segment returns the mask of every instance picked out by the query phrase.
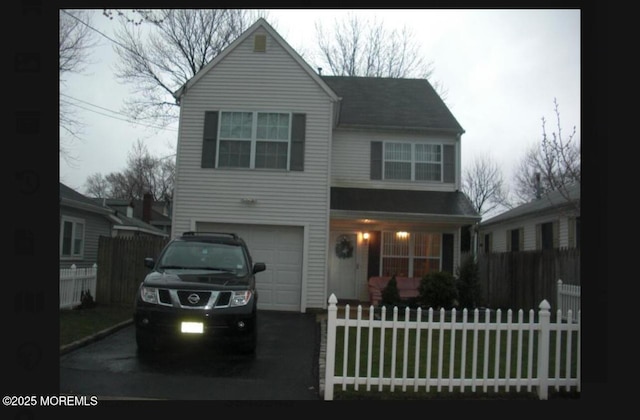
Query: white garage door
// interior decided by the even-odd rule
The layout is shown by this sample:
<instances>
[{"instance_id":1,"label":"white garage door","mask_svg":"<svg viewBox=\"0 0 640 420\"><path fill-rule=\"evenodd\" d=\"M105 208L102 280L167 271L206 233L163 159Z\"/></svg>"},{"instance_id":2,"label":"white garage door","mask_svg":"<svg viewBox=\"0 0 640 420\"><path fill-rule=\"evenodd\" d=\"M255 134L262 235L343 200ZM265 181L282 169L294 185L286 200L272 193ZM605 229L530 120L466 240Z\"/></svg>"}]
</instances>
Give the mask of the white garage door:
<instances>
[{"instance_id":1,"label":"white garage door","mask_svg":"<svg viewBox=\"0 0 640 420\"><path fill-rule=\"evenodd\" d=\"M238 234L246 242L254 262L265 262L267 270L257 274L256 281L258 296L258 308L264 310L300 311L301 307L302 262L303 258L303 231L302 227L204 223L196 222L196 231L215 232L232 232Z\"/></svg>"}]
</instances>

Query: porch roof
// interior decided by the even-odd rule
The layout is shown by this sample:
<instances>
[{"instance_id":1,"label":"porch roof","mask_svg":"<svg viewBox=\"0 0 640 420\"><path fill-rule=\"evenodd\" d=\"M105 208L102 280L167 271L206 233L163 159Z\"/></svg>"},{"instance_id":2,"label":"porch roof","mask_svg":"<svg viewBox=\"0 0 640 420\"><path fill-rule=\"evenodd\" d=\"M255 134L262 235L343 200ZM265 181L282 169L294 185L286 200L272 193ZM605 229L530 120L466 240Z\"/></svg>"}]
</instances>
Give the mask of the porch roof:
<instances>
[{"instance_id":1,"label":"porch roof","mask_svg":"<svg viewBox=\"0 0 640 420\"><path fill-rule=\"evenodd\" d=\"M475 210L466 195L459 191L448 192L436 191L418 191L406 190L372 189L331 187L331 210L341 213L348 212L367 214L385 214L389 215L422 217L449 218L471 223L480 221L481 217Z\"/></svg>"}]
</instances>

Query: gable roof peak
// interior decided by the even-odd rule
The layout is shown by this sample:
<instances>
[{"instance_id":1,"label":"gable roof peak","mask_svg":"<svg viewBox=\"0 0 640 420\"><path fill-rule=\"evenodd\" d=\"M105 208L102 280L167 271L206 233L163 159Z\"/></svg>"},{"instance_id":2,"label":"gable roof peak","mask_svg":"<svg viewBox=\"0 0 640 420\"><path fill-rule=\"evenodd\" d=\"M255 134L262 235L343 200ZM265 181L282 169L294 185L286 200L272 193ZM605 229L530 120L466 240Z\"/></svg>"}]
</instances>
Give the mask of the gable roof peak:
<instances>
[{"instance_id":1,"label":"gable roof peak","mask_svg":"<svg viewBox=\"0 0 640 420\"><path fill-rule=\"evenodd\" d=\"M176 91L173 95L179 105L180 99L187 91L191 87L201 78L227 56L239 45L254 33L257 29L261 27L288 53L334 102L340 101L337 95L299 54L289 45L267 21L264 17L260 17L255 22L208 63L195 75Z\"/></svg>"}]
</instances>

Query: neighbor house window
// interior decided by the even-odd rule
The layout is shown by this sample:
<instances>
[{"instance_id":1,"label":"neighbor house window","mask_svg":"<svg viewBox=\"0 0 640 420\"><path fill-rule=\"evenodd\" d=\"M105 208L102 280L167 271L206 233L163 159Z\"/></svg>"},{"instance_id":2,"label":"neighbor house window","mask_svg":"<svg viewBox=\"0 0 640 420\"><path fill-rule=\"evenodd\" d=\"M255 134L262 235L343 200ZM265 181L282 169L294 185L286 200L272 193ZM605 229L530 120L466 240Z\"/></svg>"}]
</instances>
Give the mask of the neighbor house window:
<instances>
[{"instance_id":1,"label":"neighbor house window","mask_svg":"<svg viewBox=\"0 0 640 420\"><path fill-rule=\"evenodd\" d=\"M63 218L61 224L61 232L60 236L61 240L60 248L61 256L69 258L82 258L84 246L84 221L80 219L70 218Z\"/></svg>"},{"instance_id":2,"label":"neighbor house window","mask_svg":"<svg viewBox=\"0 0 640 420\"><path fill-rule=\"evenodd\" d=\"M484 252L487 253L491 253L492 251L492 233L486 233L488 234L484 234Z\"/></svg>"},{"instance_id":3,"label":"neighbor house window","mask_svg":"<svg viewBox=\"0 0 640 420\"><path fill-rule=\"evenodd\" d=\"M384 142L383 162L384 166L384 179L389 180L432 181L442 181L443 164L442 159L442 145L438 144L428 144Z\"/></svg>"},{"instance_id":4,"label":"neighbor house window","mask_svg":"<svg viewBox=\"0 0 640 420\"><path fill-rule=\"evenodd\" d=\"M507 230L507 250L513 252L524 251L524 228L519 228L517 229Z\"/></svg>"},{"instance_id":5,"label":"neighbor house window","mask_svg":"<svg viewBox=\"0 0 640 420\"><path fill-rule=\"evenodd\" d=\"M291 115L287 113L243 112L220 112L218 158L217 167L224 168L251 168L288 169L291 128Z\"/></svg>"},{"instance_id":6,"label":"neighbor house window","mask_svg":"<svg viewBox=\"0 0 640 420\"><path fill-rule=\"evenodd\" d=\"M550 250L558 247L558 221L543 223L536 225L536 249L541 250Z\"/></svg>"},{"instance_id":7,"label":"neighbor house window","mask_svg":"<svg viewBox=\"0 0 640 420\"><path fill-rule=\"evenodd\" d=\"M553 234L552 223L545 223L540 225L541 233L541 249L546 250L553 249Z\"/></svg>"},{"instance_id":8,"label":"neighbor house window","mask_svg":"<svg viewBox=\"0 0 640 420\"><path fill-rule=\"evenodd\" d=\"M441 269L442 251L442 235L438 233L404 232L383 232L382 239L382 254L381 259L382 269L381 271L384 276L396 275L400 277L421 277L432 271L438 271Z\"/></svg>"}]
</instances>

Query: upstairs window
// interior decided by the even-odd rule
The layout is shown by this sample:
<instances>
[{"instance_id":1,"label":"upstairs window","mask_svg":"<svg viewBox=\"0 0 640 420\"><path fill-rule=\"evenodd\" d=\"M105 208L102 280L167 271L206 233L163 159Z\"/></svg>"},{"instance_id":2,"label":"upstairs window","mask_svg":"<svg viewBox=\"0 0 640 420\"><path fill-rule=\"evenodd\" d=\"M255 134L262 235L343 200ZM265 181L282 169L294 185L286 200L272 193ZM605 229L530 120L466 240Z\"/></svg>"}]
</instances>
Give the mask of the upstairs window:
<instances>
[{"instance_id":1,"label":"upstairs window","mask_svg":"<svg viewBox=\"0 0 640 420\"><path fill-rule=\"evenodd\" d=\"M287 169L288 162L290 131L290 114L286 113L240 112L221 112L218 159L218 168L250 168Z\"/></svg>"},{"instance_id":2,"label":"upstairs window","mask_svg":"<svg viewBox=\"0 0 640 420\"><path fill-rule=\"evenodd\" d=\"M456 178L455 151L455 146L429 143L396 142L392 141L382 142L373 141L371 145L371 155L370 179L375 180L426 181L435 182L454 183Z\"/></svg>"},{"instance_id":3,"label":"upstairs window","mask_svg":"<svg viewBox=\"0 0 640 420\"><path fill-rule=\"evenodd\" d=\"M301 171L304 167L304 150L306 118L304 114L296 114L277 112L251 112L207 111L205 115L204 132L202 154L202 168L234 168L292 170Z\"/></svg>"},{"instance_id":4,"label":"upstairs window","mask_svg":"<svg viewBox=\"0 0 640 420\"><path fill-rule=\"evenodd\" d=\"M388 142L384 144L384 179L391 180L430 181L442 181L442 146L438 144L426 144L396 143Z\"/></svg>"}]
</instances>

